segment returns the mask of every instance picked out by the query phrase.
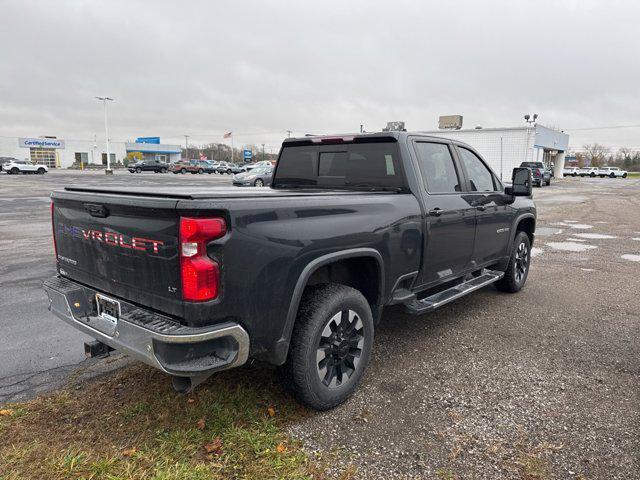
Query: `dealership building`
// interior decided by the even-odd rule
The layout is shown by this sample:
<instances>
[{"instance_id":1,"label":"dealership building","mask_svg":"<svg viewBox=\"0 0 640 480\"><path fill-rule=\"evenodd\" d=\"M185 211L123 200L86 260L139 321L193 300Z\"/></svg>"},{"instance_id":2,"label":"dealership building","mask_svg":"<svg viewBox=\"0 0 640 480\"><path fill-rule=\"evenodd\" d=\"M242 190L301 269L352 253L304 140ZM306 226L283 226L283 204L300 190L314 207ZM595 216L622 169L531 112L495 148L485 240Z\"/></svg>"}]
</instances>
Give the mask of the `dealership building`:
<instances>
[{"instance_id":1,"label":"dealership building","mask_svg":"<svg viewBox=\"0 0 640 480\"><path fill-rule=\"evenodd\" d=\"M26 160L45 165L50 168L68 168L75 163L86 165L107 165L107 159L106 146L104 141L64 139L48 136L40 137L0 137L0 157L11 157L21 160ZM141 137L132 142L111 141L109 145L110 149L110 158L112 165L122 161L128 153L135 152L141 153L144 159L153 159L168 163L180 159L182 150L180 145L168 144L162 144L159 137Z\"/></svg>"},{"instance_id":2,"label":"dealership building","mask_svg":"<svg viewBox=\"0 0 640 480\"><path fill-rule=\"evenodd\" d=\"M462 117L456 116L459 121L451 128L422 132L426 134L458 140L468 144L478 151L502 180L510 181L513 168L517 167L523 162L542 162L549 167L553 166L555 178L562 178L562 171L565 161L565 155L568 149L569 136L563 132L534 123L524 126L501 128L490 128L458 129L457 125L462 126Z\"/></svg>"}]
</instances>

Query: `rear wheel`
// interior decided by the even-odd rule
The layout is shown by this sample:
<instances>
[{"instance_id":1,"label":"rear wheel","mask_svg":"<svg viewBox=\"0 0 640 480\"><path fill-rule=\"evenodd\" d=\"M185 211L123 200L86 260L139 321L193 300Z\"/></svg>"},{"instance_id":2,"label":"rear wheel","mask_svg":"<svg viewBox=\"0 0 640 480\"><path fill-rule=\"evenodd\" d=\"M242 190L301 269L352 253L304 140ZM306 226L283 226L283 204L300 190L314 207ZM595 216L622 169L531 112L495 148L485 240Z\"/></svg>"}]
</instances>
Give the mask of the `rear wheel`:
<instances>
[{"instance_id":1,"label":"rear wheel","mask_svg":"<svg viewBox=\"0 0 640 480\"><path fill-rule=\"evenodd\" d=\"M45 169L43 168L38 168L37 173L38 174L43 174L45 173Z\"/></svg>"},{"instance_id":2,"label":"rear wheel","mask_svg":"<svg viewBox=\"0 0 640 480\"><path fill-rule=\"evenodd\" d=\"M136 173L140 173L142 172L141 168L138 167L135 169Z\"/></svg>"},{"instance_id":3,"label":"rear wheel","mask_svg":"<svg viewBox=\"0 0 640 480\"><path fill-rule=\"evenodd\" d=\"M184 168L183 167L180 171L181 174L186 174L187 170Z\"/></svg>"},{"instance_id":4,"label":"rear wheel","mask_svg":"<svg viewBox=\"0 0 640 480\"><path fill-rule=\"evenodd\" d=\"M167 170L164 166L162 169L161 167L160 173L164 173L163 174L167 172Z\"/></svg>"},{"instance_id":5,"label":"rear wheel","mask_svg":"<svg viewBox=\"0 0 640 480\"><path fill-rule=\"evenodd\" d=\"M596 176L595 173L592 172L590 175L590 177L594 178Z\"/></svg>"},{"instance_id":6,"label":"rear wheel","mask_svg":"<svg viewBox=\"0 0 640 480\"><path fill-rule=\"evenodd\" d=\"M611 177L609 178L615 178L615 174L613 173L612 172L609 176Z\"/></svg>"},{"instance_id":7,"label":"rear wheel","mask_svg":"<svg viewBox=\"0 0 640 480\"><path fill-rule=\"evenodd\" d=\"M504 276L498 281L493 284L498 290L510 293L514 293L520 291L525 284L528 274L530 264L531 244L528 235L524 232L520 231L515 237L509 262Z\"/></svg>"},{"instance_id":8,"label":"rear wheel","mask_svg":"<svg viewBox=\"0 0 640 480\"><path fill-rule=\"evenodd\" d=\"M231 169L229 169L225 172L230 175L234 172L232 172Z\"/></svg>"},{"instance_id":9,"label":"rear wheel","mask_svg":"<svg viewBox=\"0 0 640 480\"><path fill-rule=\"evenodd\" d=\"M197 173L199 174L203 174L204 172L204 170L202 169L198 169Z\"/></svg>"},{"instance_id":10,"label":"rear wheel","mask_svg":"<svg viewBox=\"0 0 640 480\"><path fill-rule=\"evenodd\" d=\"M622 176L622 178L627 178L627 173L625 172Z\"/></svg>"},{"instance_id":11,"label":"rear wheel","mask_svg":"<svg viewBox=\"0 0 640 480\"><path fill-rule=\"evenodd\" d=\"M19 173L20 173L20 171L17 167L13 167L10 171L10 173L15 175Z\"/></svg>"},{"instance_id":12,"label":"rear wheel","mask_svg":"<svg viewBox=\"0 0 640 480\"><path fill-rule=\"evenodd\" d=\"M370 358L373 343L374 329L370 306L362 294L357 290L341 284L326 284L307 288L301 302L293 332L287 361L281 369L285 380L299 401L316 410L324 410L332 408L344 402L355 390L361 381Z\"/></svg>"}]
</instances>

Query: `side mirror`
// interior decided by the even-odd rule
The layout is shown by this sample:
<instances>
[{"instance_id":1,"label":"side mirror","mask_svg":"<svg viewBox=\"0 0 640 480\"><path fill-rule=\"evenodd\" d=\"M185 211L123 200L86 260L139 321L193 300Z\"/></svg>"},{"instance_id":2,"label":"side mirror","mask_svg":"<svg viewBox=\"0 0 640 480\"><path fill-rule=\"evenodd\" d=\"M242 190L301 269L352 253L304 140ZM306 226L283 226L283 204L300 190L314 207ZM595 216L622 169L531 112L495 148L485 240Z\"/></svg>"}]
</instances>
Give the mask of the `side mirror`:
<instances>
[{"instance_id":1,"label":"side mirror","mask_svg":"<svg viewBox=\"0 0 640 480\"><path fill-rule=\"evenodd\" d=\"M532 173L529 168L517 167L519 168L514 168L512 176L512 186L505 189L505 193L515 196L532 196Z\"/></svg>"}]
</instances>

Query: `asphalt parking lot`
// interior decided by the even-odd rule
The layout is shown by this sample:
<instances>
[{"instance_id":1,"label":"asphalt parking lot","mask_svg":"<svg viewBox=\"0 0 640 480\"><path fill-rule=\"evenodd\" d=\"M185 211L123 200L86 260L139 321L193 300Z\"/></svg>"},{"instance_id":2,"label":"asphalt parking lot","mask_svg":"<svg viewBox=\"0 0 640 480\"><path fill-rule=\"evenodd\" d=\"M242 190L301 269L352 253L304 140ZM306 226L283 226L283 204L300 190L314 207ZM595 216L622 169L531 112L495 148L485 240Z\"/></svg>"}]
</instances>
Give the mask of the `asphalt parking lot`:
<instances>
[{"instance_id":1,"label":"asphalt parking lot","mask_svg":"<svg viewBox=\"0 0 640 480\"><path fill-rule=\"evenodd\" d=\"M640 464L640 328L637 294L640 265L640 180L574 179L559 181L533 192L538 208L538 229L531 271L524 291L511 296L487 288L420 318L408 315L399 307L388 308L377 331L373 357L363 385L349 402L331 411L311 414L288 428L291 435L303 441L307 451L337 452L336 472L352 465L360 478L583 478L620 479L639 478ZM83 336L48 313L40 283L54 272L48 197L50 190L73 184L153 185L160 184L228 185L231 177L117 173L112 178L96 172L59 172L41 176L0 176L0 326L4 335L0 344L0 402L27 398L88 374L102 374L127 362L123 358L85 362L82 350Z\"/></svg>"}]
</instances>

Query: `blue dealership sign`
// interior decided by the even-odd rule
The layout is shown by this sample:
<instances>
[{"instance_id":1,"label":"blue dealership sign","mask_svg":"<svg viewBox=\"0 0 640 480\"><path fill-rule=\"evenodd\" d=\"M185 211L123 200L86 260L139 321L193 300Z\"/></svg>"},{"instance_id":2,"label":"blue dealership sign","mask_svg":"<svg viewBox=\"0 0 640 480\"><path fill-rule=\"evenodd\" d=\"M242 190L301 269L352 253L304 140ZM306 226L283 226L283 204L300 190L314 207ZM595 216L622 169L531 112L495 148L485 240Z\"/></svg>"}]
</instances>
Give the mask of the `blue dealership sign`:
<instances>
[{"instance_id":1,"label":"blue dealership sign","mask_svg":"<svg viewBox=\"0 0 640 480\"><path fill-rule=\"evenodd\" d=\"M140 138L136 138L135 142L137 143L154 144L160 144L160 137L138 137Z\"/></svg>"},{"instance_id":2,"label":"blue dealership sign","mask_svg":"<svg viewBox=\"0 0 640 480\"><path fill-rule=\"evenodd\" d=\"M251 160L252 156L252 151L250 150L245 149L243 152L244 159L247 160Z\"/></svg>"}]
</instances>

